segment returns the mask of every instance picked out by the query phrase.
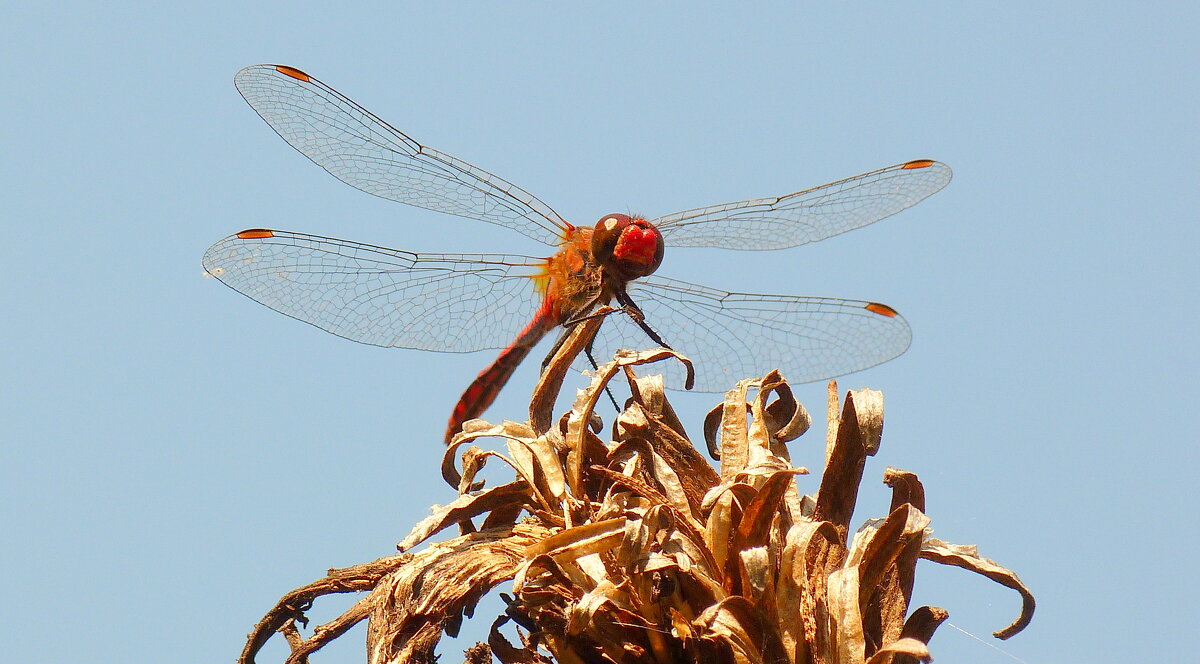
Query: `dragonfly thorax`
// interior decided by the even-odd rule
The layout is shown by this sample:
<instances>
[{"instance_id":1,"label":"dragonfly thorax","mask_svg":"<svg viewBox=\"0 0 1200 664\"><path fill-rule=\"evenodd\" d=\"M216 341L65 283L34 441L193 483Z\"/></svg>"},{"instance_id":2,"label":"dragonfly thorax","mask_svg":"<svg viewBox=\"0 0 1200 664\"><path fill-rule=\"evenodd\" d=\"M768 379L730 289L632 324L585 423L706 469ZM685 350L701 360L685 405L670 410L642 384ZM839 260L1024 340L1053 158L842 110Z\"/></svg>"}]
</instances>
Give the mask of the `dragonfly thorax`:
<instances>
[{"instance_id":1,"label":"dragonfly thorax","mask_svg":"<svg viewBox=\"0 0 1200 664\"><path fill-rule=\"evenodd\" d=\"M591 251L596 264L624 280L628 280L646 276L657 270L663 258L664 245L661 233L647 220L622 214L610 214L601 219L596 225L591 239Z\"/></svg>"}]
</instances>

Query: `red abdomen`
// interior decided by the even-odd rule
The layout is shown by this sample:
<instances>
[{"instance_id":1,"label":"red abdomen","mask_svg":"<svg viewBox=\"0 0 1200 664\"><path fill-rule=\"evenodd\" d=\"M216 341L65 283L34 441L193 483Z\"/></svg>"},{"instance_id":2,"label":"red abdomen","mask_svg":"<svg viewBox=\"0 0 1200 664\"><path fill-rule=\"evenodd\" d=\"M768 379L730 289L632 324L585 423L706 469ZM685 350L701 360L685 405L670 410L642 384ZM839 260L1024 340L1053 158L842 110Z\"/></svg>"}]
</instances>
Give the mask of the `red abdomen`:
<instances>
[{"instance_id":1,"label":"red abdomen","mask_svg":"<svg viewBox=\"0 0 1200 664\"><path fill-rule=\"evenodd\" d=\"M495 361L480 373L464 392L454 407L444 435L444 443L449 444L454 435L459 433L464 422L479 417L492 403L518 366L541 339L559 323L548 298L533 319L511 344L502 351Z\"/></svg>"}]
</instances>

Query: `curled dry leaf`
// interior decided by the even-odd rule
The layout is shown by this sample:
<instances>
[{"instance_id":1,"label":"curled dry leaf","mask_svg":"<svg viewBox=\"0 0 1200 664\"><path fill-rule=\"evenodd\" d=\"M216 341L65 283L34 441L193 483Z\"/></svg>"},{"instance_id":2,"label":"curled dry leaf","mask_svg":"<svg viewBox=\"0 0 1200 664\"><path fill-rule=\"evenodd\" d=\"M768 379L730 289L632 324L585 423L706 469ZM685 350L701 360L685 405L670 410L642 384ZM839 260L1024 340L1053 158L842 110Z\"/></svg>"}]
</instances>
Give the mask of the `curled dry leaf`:
<instances>
[{"instance_id":1,"label":"curled dry leaf","mask_svg":"<svg viewBox=\"0 0 1200 664\"><path fill-rule=\"evenodd\" d=\"M1008 626L992 633L996 637L1002 639L1010 638L1024 629L1032 619L1035 608L1035 600L1030 590L1020 581L1015 572L1003 567L991 560L980 556L975 545L955 545L933 538L927 538L922 544L920 551L921 558L974 571L1002 585L1017 591L1022 597L1022 608L1019 616Z\"/></svg>"},{"instance_id":2,"label":"curled dry leaf","mask_svg":"<svg viewBox=\"0 0 1200 664\"><path fill-rule=\"evenodd\" d=\"M598 318L577 325L547 366L530 409L530 423L468 421L446 450L441 473L458 496L419 522L398 546L407 553L339 571L288 594L254 629L240 662L249 662L274 631L284 632L297 663L363 619L368 619L368 663L432 662L441 634L455 634L482 594L498 584L512 581L505 614L494 622L488 640L466 652L466 661L477 664L496 658L505 664L599 664L605 662L791 664L929 662L928 641L947 613L936 607L910 608L916 563L920 558L970 569L1018 591L1024 603L1020 618L996 635L1007 639L1028 624L1035 603L1014 573L966 548L931 539L923 486L914 474L888 467L883 479L893 490L887 517L869 520L849 536L866 459L879 449L883 422L882 394L869 390L850 391L841 405L832 387L827 451L816 445L798 448L826 464L820 481L806 479L785 444L808 430L811 420L778 372L738 382L705 422L705 439L721 466L715 471L689 441L656 376L637 377L633 368L656 362L689 362L668 349L621 354L598 368L565 417L553 418L553 403L572 359L584 346ZM296 626L315 598L337 592L366 593L347 613L303 637ZM632 395L604 440L593 423L603 391L623 375ZM513 468L512 482L485 489L477 471L492 458ZM456 524L462 535L417 549L433 536ZM505 452L486 449L489 440Z\"/></svg>"}]
</instances>

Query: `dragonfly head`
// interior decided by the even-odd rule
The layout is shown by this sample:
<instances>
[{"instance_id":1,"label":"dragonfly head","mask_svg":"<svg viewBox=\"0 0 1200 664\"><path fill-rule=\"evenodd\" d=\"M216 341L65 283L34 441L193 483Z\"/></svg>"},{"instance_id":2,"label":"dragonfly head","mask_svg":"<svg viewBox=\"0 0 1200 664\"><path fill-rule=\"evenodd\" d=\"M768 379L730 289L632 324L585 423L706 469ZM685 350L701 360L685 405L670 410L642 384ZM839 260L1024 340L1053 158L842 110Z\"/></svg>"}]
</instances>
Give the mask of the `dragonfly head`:
<instances>
[{"instance_id":1,"label":"dragonfly head","mask_svg":"<svg viewBox=\"0 0 1200 664\"><path fill-rule=\"evenodd\" d=\"M646 276L657 270L663 258L664 244L661 233L649 221L623 214L615 213L604 217L596 224L591 241L591 251L596 264L615 273L620 277L627 280Z\"/></svg>"}]
</instances>

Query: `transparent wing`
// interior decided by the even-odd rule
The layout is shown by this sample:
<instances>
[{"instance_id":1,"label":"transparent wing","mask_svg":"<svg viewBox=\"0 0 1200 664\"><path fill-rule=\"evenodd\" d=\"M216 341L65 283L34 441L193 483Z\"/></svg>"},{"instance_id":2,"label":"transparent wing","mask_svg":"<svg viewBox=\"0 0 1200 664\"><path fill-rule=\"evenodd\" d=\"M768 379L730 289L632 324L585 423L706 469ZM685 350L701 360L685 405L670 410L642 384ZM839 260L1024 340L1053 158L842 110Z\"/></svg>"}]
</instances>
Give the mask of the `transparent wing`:
<instances>
[{"instance_id":1,"label":"transparent wing","mask_svg":"<svg viewBox=\"0 0 1200 664\"><path fill-rule=\"evenodd\" d=\"M348 241L290 232L255 229L229 236L210 247L202 258L205 270L231 288L275 310L339 336L366 344L461 353L506 346L533 316L541 300L533 282L545 265L545 259L507 255L418 254Z\"/></svg>"},{"instance_id":2,"label":"transparent wing","mask_svg":"<svg viewBox=\"0 0 1200 664\"><path fill-rule=\"evenodd\" d=\"M946 186L953 175L947 165L931 160L916 160L881 169L810 189L777 197L740 201L679 212L652 220L669 246L716 247L746 250L767 250L787 248L828 238L875 222L912 206Z\"/></svg>"},{"instance_id":3,"label":"transparent wing","mask_svg":"<svg viewBox=\"0 0 1200 664\"><path fill-rule=\"evenodd\" d=\"M340 180L365 192L410 205L489 222L514 229L538 241L556 246L566 223L549 206L516 185L456 158L420 144L332 88L294 68L278 65L256 65L241 70L235 77L236 88L256 112L289 144Z\"/></svg>"},{"instance_id":4,"label":"transparent wing","mask_svg":"<svg viewBox=\"0 0 1200 664\"><path fill-rule=\"evenodd\" d=\"M760 376L777 367L791 383L818 381L872 367L902 354L911 344L911 331L906 321L888 306L862 301L797 296L733 293L661 277L652 277L630 283L627 292L643 311L646 323L676 349L695 363L697 391L720 392L731 389L738 380ZM655 346L625 314L609 315L597 336L594 355L599 362L607 361L618 348L640 349ZM661 362L648 371L663 373L668 386L682 390L685 373L679 363Z\"/></svg>"}]
</instances>

